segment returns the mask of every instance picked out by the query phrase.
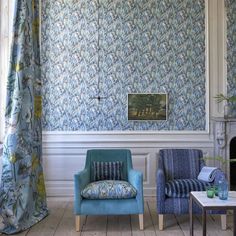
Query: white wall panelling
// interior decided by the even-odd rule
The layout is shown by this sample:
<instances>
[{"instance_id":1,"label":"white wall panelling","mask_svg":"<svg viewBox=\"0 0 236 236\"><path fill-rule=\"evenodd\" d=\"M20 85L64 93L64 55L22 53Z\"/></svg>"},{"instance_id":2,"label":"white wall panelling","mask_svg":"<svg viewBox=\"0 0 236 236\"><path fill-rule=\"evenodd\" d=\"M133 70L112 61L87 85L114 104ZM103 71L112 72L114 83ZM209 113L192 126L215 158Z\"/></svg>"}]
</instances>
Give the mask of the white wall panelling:
<instances>
[{"instance_id":1,"label":"white wall panelling","mask_svg":"<svg viewBox=\"0 0 236 236\"><path fill-rule=\"evenodd\" d=\"M222 111L222 107L217 105L213 97L220 92L225 92L226 84L226 65L225 61L226 47L224 0L206 0L207 6L206 32L206 43L209 50L209 55L207 50L206 54L207 71L209 68L209 84L206 84L207 91L206 92L206 112L207 127L206 131L198 132L178 131L180 132L147 132L143 131L137 132L61 132L43 132L43 159L47 191L48 196L73 196L73 174L84 167L85 156L88 149L97 148L128 148L132 151L134 167L140 170L144 173L144 191L145 195L155 195L156 170L157 166L158 153L161 148L198 148L203 150L205 155L213 156L214 143L212 135L212 129L208 130L208 120L209 116L218 116L223 115ZM208 111L208 103L210 100L210 114Z\"/></svg>"},{"instance_id":2,"label":"white wall panelling","mask_svg":"<svg viewBox=\"0 0 236 236\"><path fill-rule=\"evenodd\" d=\"M214 98L217 94L221 93L226 94L227 75L226 48L226 29L227 31L226 22L226 15L225 11L224 0L208 0L209 4L208 26L209 30L209 68L210 90L209 94L210 96L210 115L217 117L223 116L223 109L224 103L217 104Z\"/></svg>"},{"instance_id":3,"label":"white wall panelling","mask_svg":"<svg viewBox=\"0 0 236 236\"><path fill-rule=\"evenodd\" d=\"M45 176L47 191L48 196L73 196L73 175L84 168L86 153L87 149L100 148L127 148L131 150L132 154L134 168L143 172L144 180L144 194L147 196L154 196L156 193L156 173L159 149L164 148L197 148L203 150L204 155L213 155L213 140L210 134L198 132L192 133L188 132L180 133L165 133L161 132L157 133L143 132L102 132L98 133L94 132L43 132L43 161Z\"/></svg>"}]
</instances>

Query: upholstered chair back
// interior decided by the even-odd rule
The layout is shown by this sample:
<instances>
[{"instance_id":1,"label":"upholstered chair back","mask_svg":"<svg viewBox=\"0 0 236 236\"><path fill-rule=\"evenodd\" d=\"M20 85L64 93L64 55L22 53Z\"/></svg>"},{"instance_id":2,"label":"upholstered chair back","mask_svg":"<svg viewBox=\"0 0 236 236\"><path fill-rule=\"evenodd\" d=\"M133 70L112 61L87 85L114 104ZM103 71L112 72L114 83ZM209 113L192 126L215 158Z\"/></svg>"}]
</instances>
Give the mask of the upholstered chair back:
<instances>
[{"instance_id":1,"label":"upholstered chair back","mask_svg":"<svg viewBox=\"0 0 236 236\"><path fill-rule=\"evenodd\" d=\"M159 152L160 154L159 162L158 162L160 169L161 167L164 171L166 181L176 179L192 179L197 178L198 175L201 169L205 164L203 158L203 154L201 150L195 149L163 149Z\"/></svg>"},{"instance_id":2,"label":"upholstered chair back","mask_svg":"<svg viewBox=\"0 0 236 236\"><path fill-rule=\"evenodd\" d=\"M127 181L128 179L127 173L132 167L132 163L131 154L130 150L124 149L94 149L92 150L88 150L87 153L85 168L90 171L90 178L92 181L94 172L94 167L93 162L115 162L117 161L122 162L122 180L123 180Z\"/></svg>"}]
</instances>

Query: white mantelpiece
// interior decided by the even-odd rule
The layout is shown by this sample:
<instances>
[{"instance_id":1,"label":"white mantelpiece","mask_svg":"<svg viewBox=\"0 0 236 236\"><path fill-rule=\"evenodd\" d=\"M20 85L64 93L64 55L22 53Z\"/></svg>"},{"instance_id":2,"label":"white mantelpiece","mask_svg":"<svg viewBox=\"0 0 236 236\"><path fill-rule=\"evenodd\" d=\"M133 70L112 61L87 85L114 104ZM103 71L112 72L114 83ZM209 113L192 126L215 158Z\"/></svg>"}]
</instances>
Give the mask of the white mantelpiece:
<instances>
[{"instance_id":1,"label":"white mantelpiece","mask_svg":"<svg viewBox=\"0 0 236 236\"><path fill-rule=\"evenodd\" d=\"M232 139L232 138L236 137L236 118L228 118L228 119L221 117L212 117L213 126L214 144L214 156L222 156L225 160L229 160L230 156L230 143ZM228 164L226 168L227 175L230 176L229 169L229 161Z\"/></svg>"}]
</instances>

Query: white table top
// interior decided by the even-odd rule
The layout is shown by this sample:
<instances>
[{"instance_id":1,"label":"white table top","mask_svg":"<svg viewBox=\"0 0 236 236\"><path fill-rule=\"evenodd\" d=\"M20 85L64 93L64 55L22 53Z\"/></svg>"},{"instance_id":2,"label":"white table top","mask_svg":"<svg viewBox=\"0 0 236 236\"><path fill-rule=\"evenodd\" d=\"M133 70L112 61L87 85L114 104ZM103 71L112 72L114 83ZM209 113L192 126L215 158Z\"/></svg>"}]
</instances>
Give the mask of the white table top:
<instances>
[{"instance_id":1,"label":"white table top","mask_svg":"<svg viewBox=\"0 0 236 236\"><path fill-rule=\"evenodd\" d=\"M228 206L236 206L236 191L229 191L229 195L227 200L222 200L217 196L216 196L213 198L208 198L207 195L206 191L192 191L191 194L203 207L207 207Z\"/></svg>"}]
</instances>

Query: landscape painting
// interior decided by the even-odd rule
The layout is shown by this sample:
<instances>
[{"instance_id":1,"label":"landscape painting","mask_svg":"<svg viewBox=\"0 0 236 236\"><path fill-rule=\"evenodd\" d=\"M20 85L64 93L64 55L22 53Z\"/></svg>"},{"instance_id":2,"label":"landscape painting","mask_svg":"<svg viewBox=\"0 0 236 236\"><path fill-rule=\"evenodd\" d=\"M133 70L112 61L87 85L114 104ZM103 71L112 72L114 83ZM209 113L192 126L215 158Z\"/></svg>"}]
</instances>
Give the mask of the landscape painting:
<instances>
[{"instance_id":1,"label":"landscape painting","mask_svg":"<svg viewBox=\"0 0 236 236\"><path fill-rule=\"evenodd\" d=\"M142 93L136 94L138 93L131 93L133 94L128 94L128 120L139 120L143 121L156 120L166 120L167 118L167 94L155 93Z\"/></svg>"}]
</instances>

